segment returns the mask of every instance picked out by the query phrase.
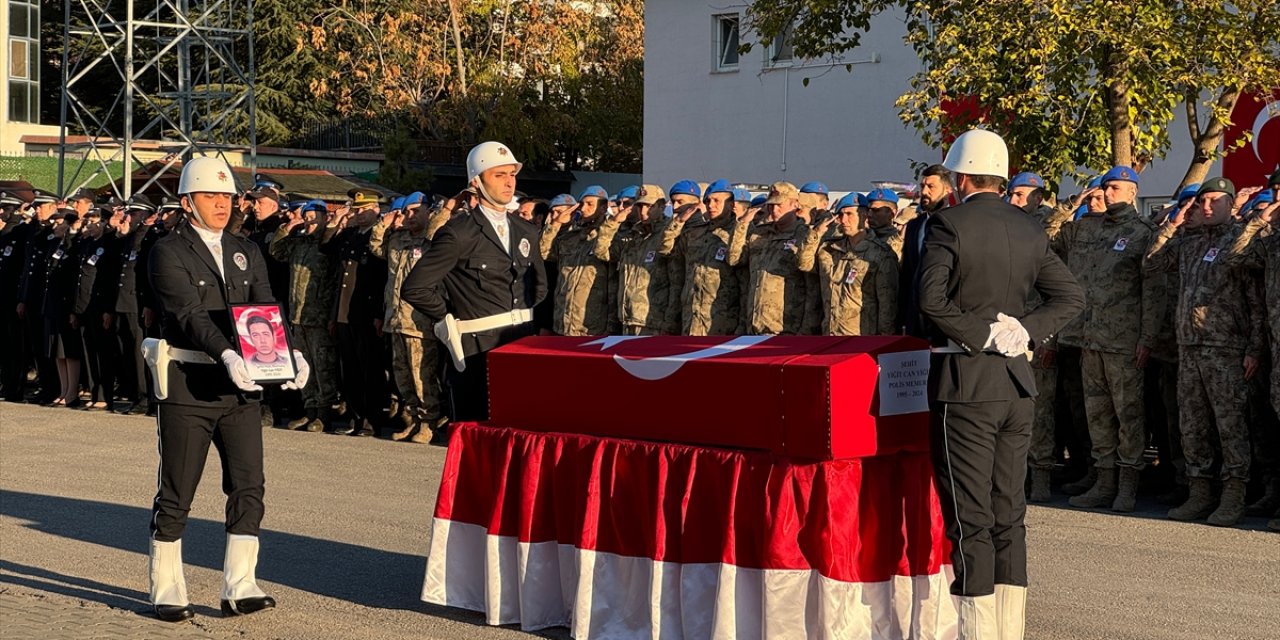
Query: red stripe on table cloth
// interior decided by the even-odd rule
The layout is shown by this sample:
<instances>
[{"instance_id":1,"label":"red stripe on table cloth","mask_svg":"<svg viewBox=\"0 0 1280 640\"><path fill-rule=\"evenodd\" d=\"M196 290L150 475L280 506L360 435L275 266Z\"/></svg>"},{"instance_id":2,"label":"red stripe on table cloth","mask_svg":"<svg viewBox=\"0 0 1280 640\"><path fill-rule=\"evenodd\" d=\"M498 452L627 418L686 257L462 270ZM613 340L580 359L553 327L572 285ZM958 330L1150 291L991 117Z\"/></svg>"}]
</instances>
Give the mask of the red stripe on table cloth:
<instances>
[{"instance_id":1,"label":"red stripe on table cloth","mask_svg":"<svg viewBox=\"0 0 1280 640\"><path fill-rule=\"evenodd\" d=\"M481 526L491 535L510 536L527 543L554 542L605 553L679 563L725 563L752 569L816 569L824 577L847 582L881 582L896 576L937 575L949 554L929 460L926 454L907 453L873 458L801 463L758 453L563 434L551 434L459 424L452 435L434 517Z\"/></svg>"}]
</instances>

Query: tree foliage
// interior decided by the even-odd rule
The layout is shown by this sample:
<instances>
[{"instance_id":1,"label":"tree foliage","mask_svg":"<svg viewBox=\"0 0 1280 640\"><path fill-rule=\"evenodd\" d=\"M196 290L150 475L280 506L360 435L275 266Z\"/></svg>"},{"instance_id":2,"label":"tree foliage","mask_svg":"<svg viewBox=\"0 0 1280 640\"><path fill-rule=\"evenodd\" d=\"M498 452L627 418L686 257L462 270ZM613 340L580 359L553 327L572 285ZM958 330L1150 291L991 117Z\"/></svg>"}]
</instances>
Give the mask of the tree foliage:
<instances>
[{"instance_id":1,"label":"tree foliage","mask_svg":"<svg viewBox=\"0 0 1280 640\"><path fill-rule=\"evenodd\" d=\"M1280 4L1270 0L1241 0L1227 4L1205 0L1038 0L1030 3L1007 0L759 0L749 8L749 21L766 45L790 24L795 54L806 57L836 56L858 46L873 17L892 8L905 14L906 40L920 56L922 67L898 101L900 119L917 130L926 144L944 145L957 133L976 124L998 130L1009 142L1013 165L1056 176L1123 163L1141 167L1150 159L1163 157L1170 144L1169 129L1179 104L1195 117L1191 134L1199 150L1184 182L1198 180L1214 158L1232 108L1242 92L1267 92L1280 81ZM1229 139L1228 148L1244 142Z\"/></svg>"}]
</instances>

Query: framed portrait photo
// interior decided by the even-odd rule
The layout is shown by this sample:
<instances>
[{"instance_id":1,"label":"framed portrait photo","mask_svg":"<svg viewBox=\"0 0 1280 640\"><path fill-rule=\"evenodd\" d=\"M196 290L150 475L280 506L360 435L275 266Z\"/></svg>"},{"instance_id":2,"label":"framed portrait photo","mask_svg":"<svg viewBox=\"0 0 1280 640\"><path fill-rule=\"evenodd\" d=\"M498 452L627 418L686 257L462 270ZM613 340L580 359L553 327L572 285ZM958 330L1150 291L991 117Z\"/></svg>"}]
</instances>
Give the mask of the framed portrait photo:
<instances>
[{"instance_id":1,"label":"framed portrait photo","mask_svg":"<svg viewBox=\"0 0 1280 640\"><path fill-rule=\"evenodd\" d=\"M285 326L281 306L276 303L237 304L230 307L238 338L237 347L246 364L246 368L251 379L259 383L288 382L297 377L297 367L293 357L293 352Z\"/></svg>"}]
</instances>

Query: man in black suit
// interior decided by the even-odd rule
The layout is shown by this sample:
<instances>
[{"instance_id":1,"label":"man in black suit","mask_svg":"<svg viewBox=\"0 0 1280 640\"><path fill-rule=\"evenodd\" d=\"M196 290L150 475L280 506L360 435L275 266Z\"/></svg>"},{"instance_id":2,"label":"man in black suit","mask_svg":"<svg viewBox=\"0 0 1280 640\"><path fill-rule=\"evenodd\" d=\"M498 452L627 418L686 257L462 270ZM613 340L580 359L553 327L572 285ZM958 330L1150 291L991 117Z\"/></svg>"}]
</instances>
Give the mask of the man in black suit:
<instances>
[{"instance_id":1,"label":"man in black suit","mask_svg":"<svg viewBox=\"0 0 1280 640\"><path fill-rule=\"evenodd\" d=\"M190 506L200 479L211 441L218 450L223 467L223 488L227 496L226 519L227 540L221 607L225 616L253 613L276 605L256 584L259 527L263 514L263 448L259 406L261 388L250 377L239 353L230 304L273 302L264 259L254 242L223 232L231 218L231 197L236 191L230 168L220 158L193 158L183 166L179 189L186 220L153 246L147 266L160 321L162 338L143 341L155 379L160 459L157 494L153 503L151 525L150 598L158 617L169 622L193 617L182 572L181 543ZM310 368L296 350L298 377L286 386L305 386Z\"/></svg>"},{"instance_id":2,"label":"man in black suit","mask_svg":"<svg viewBox=\"0 0 1280 640\"><path fill-rule=\"evenodd\" d=\"M1027 580L1026 563L1024 485L1036 390L1027 352L1047 339L1084 308L1083 292L1061 260L1051 251L1041 226L1020 209L1002 201L998 191L1007 175L1008 153L1004 141L992 132L974 129L957 138L943 163L952 173L961 204L934 215L926 230L920 277L919 305L934 352L929 380L932 411L932 448L939 493L953 550L953 594L958 597L960 640L1022 638ZM1027 301L1034 288L1044 303L1027 314Z\"/></svg>"},{"instance_id":3,"label":"man in black suit","mask_svg":"<svg viewBox=\"0 0 1280 640\"><path fill-rule=\"evenodd\" d=\"M538 231L523 219L509 214L508 209L513 200L520 164L506 146L497 142L485 142L472 149L467 160L469 178L479 197L479 206L457 214L436 233L429 248L401 285L401 298L435 323L435 333L444 343L453 361L446 376L451 421L487 420L488 416L487 372L486 353L501 345L537 333L530 310L547 295L545 267L538 250Z\"/></svg>"},{"instance_id":4,"label":"man in black suit","mask_svg":"<svg viewBox=\"0 0 1280 640\"><path fill-rule=\"evenodd\" d=\"M919 296L919 269L926 226L931 217L948 206L953 193L951 172L938 163L928 167L922 172L919 189L918 215L907 223L903 232L903 246L902 259L899 271L899 310L898 327L907 335L926 338L918 302Z\"/></svg>"}]
</instances>

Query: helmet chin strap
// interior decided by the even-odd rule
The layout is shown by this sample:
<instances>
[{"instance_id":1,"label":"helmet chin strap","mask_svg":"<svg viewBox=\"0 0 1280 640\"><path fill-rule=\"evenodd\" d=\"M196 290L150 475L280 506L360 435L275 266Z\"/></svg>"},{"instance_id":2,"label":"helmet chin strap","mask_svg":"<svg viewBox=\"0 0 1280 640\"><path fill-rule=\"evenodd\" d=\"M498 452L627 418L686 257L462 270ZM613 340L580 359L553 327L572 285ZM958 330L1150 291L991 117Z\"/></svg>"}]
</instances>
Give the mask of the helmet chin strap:
<instances>
[{"instance_id":1,"label":"helmet chin strap","mask_svg":"<svg viewBox=\"0 0 1280 640\"><path fill-rule=\"evenodd\" d=\"M190 195L186 195L185 197L188 204L189 210L184 209L184 213L186 214L193 225L200 229L211 233L215 233L203 219Z\"/></svg>"},{"instance_id":2,"label":"helmet chin strap","mask_svg":"<svg viewBox=\"0 0 1280 640\"><path fill-rule=\"evenodd\" d=\"M489 204L494 205L494 208L503 209L505 210L506 206L497 203L495 199L489 194L485 188L482 180L478 176L472 180L472 185L477 188L481 196L481 199Z\"/></svg>"}]
</instances>

